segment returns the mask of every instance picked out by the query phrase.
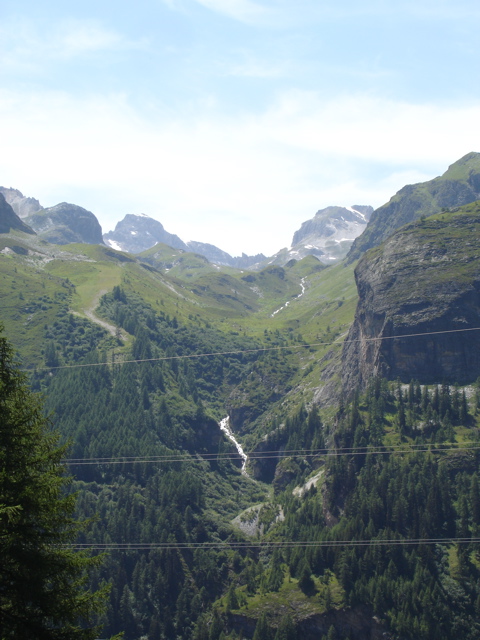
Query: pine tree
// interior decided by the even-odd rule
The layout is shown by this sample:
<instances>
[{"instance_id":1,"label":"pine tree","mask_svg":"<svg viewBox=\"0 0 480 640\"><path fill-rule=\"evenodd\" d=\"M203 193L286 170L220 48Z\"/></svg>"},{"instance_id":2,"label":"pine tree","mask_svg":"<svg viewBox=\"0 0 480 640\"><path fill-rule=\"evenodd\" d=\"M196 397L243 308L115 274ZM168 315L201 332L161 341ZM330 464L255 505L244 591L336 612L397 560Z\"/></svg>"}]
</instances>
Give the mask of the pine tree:
<instances>
[{"instance_id":1,"label":"pine tree","mask_svg":"<svg viewBox=\"0 0 480 640\"><path fill-rule=\"evenodd\" d=\"M253 640L272 640L273 636L266 614L262 613L257 621L253 638Z\"/></svg>"},{"instance_id":2,"label":"pine tree","mask_svg":"<svg viewBox=\"0 0 480 640\"><path fill-rule=\"evenodd\" d=\"M52 431L49 420L44 417L42 403L27 387L25 375L20 372L15 363L12 348L4 337L0 337L0 627L2 640L36 638L44 640L91 639L98 637L98 628L92 627L92 617L97 613L103 599L104 590L92 593L86 588L87 570L98 563L97 559L87 557L84 552L76 552L71 546L79 530L79 525L74 519L75 496L65 491L68 480L62 460L66 450L58 445L58 435Z\"/></svg>"},{"instance_id":3,"label":"pine tree","mask_svg":"<svg viewBox=\"0 0 480 640\"><path fill-rule=\"evenodd\" d=\"M291 617L287 615L281 621L276 634L274 640L298 640L298 635L294 624Z\"/></svg>"},{"instance_id":4,"label":"pine tree","mask_svg":"<svg viewBox=\"0 0 480 640\"><path fill-rule=\"evenodd\" d=\"M328 631L326 638L328 640L337 640L337 635L335 629L333 625L331 625Z\"/></svg>"}]
</instances>

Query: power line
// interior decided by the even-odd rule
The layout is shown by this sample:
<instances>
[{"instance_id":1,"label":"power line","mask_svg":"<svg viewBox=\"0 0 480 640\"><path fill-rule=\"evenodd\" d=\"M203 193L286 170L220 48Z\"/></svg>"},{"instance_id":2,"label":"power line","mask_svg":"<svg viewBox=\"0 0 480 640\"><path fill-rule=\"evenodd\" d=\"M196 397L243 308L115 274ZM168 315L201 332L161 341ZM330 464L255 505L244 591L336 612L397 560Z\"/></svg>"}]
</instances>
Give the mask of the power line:
<instances>
[{"instance_id":1,"label":"power line","mask_svg":"<svg viewBox=\"0 0 480 640\"><path fill-rule=\"evenodd\" d=\"M412 445L406 448L404 444L398 445L393 445L388 448L383 446L373 447L362 447L335 449L323 449L276 450L257 452L245 452L249 460L270 459L275 459L279 457L329 457L402 454L421 452L434 453L443 453L449 451L480 451L480 444L475 442L465 442L460 446L456 443L443 443L435 446L419 445ZM78 466L101 464L126 464L145 463L190 462L220 461L227 460L239 460L239 454L225 453L197 453L191 454L167 454L155 456L137 456L90 458L73 458L65 460L66 463Z\"/></svg>"},{"instance_id":2,"label":"power line","mask_svg":"<svg viewBox=\"0 0 480 640\"><path fill-rule=\"evenodd\" d=\"M243 350L236 350L206 353L168 356L164 356L155 358L141 359L122 360L110 363L106 362L92 363L85 363L47 367L35 367L36 371L82 368L103 366L120 365L135 363L156 362L163 361L185 359L193 359L226 355L238 355L272 351L305 349L322 346L340 346L344 344L363 342L376 342L386 340L394 340L417 337L476 331L480 331L480 327L476 328L466 328L408 334L392 336L386 336L347 340L341 342L337 340L330 342L319 342L307 344L259 348ZM22 370L32 372L32 369Z\"/></svg>"},{"instance_id":3,"label":"power line","mask_svg":"<svg viewBox=\"0 0 480 640\"><path fill-rule=\"evenodd\" d=\"M113 550L126 551L149 550L190 550L202 549L206 550L229 549L243 549L262 548L266 549L285 548L352 547L406 546L423 545L475 544L480 544L480 537L448 537L446 538L404 538L357 540L292 541L272 541L244 542L240 541L208 542L171 542L101 543L77 543L69 546L81 549L108 551Z\"/></svg>"}]
</instances>

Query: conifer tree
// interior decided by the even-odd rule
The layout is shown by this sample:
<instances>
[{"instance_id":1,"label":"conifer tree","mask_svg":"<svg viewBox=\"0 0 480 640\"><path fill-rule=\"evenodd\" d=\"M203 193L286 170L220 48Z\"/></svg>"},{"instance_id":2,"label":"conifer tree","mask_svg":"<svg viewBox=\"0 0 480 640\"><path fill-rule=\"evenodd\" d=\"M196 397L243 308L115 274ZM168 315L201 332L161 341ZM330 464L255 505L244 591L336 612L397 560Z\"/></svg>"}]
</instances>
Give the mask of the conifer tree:
<instances>
[{"instance_id":1,"label":"conifer tree","mask_svg":"<svg viewBox=\"0 0 480 640\"><path fill-rule=\"evenodd\" d=\"M294 624L290 616L287 615L282 618L276 634L274 640L298 640L298 635Z\"/></svg>"},{"instance_id":2,"label":"conifer tree","mask_svg":"<svg viewBox=\"0 0 480 640\"><path fill-rule=\"evenodd\" d=\"M13 349L4 337L0 336L0 632L1 638L56 640L95 639L99 630L92 625L91 619L98 611L104 596L103 590L91 594L86 587L87 570L99 562L71 548L80 527L73 517L76 496L65 492L69 481L61 461L65 454L65 447L59 446L57 434L52 431L49 420L44 417L42 404L39 398L28 389L25 376L18 369L14 360Z\"/></svg>"},{"instance_id":3,"label":"conifer tree","mask_svg":"<svg viewBox=\"0 0 480 640\"><path fill-rule=\"evenodd\" d=\"M272 631L268 622L268 619L265 613L262 613L258 619L255 629L253 640L272 640L273 636Z\"/></svg>"}]
</instances>

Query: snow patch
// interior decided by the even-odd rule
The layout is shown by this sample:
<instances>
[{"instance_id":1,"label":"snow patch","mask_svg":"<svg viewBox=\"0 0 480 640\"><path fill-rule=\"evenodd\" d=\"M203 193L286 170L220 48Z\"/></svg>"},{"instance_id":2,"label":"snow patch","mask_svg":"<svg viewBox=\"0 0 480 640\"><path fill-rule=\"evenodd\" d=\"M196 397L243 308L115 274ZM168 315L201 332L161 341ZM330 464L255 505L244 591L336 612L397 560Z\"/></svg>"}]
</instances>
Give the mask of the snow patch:
<instances>
[{"instance_id":1,"label":"snow patch","mask_svg":"<svg viewBox=\"0 0 480 640\"><path fill-rule=\"evenodd\" d=\"M111 248L112 248L119 251L123 251L123 249L120 244L113 240L109 239L108 238L107 243Z\"/></svg>"},{"instance_id":2,"label":"snow patch","mask_svg":"<svg viewBox=\"0 0 480 640\"><path fill-rule=\"evenodd\" d=\"M344 208L353 213L354 213L359 216L366 222L366 217L364 214L357 210L351 207L346 207Z\"/></svg>"}]
</instances>

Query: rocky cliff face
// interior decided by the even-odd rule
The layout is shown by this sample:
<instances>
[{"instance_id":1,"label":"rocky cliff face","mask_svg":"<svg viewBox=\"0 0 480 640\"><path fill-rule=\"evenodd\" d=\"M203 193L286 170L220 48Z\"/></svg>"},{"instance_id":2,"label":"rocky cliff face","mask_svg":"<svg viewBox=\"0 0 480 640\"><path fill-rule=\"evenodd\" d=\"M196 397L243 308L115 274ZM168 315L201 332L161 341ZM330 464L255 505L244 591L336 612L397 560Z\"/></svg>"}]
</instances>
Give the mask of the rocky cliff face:
<instances>
[{"instance_id":1,"label":"rocky cliff face","mask_svg":"<svg viewBox=\"0 0 480 640\"><path fill-rule=\"evenodd\" d=\"M480 203L474 203L456 211L436 215L402 228L381 245L365 254L358 264L355 273L359 296L355 319L343 348L342 361L342 379L344 391L349 395L357 388L364 388L371 377L377 375L409 382L412 378L426 384L446 382L468 383L480 376L480 310Z\"/></svg>"},{"instance_id":2,"label":"rocky cliff face","mask_svg":"<svg viewBox=\"0 0 480 640\"><path fill-rule=\"evenodd\" d=\"M71 243L103 244L101 227L95 215L91 212L77 205L66 203L61 203L56 206L41 210L29 216L25 220L37 233L43 239L53 244L61 245Z\"/></svg>"},{"instance_id":3,"label":"rocky cliff face","mask_svg":"<svg viewBox=\"0 0 480 640\"><path fill-rule=\"evenodd\" d=\"M25 197L18 189L0 187L0 192L4 197L7 202L13 209L17 216L24 218L35 213L42 208L38 200L30 197Z\"/></svg>"},{"instance_id":4,"label":"rocky cliff face","mask_svg":"<svg viewBox=\"0 0 480 640\"><path fill-rule=\"evenodd\" d=\"M448 169L443 175L428 182L405 186L387 203L372 213L370 220L364 232L353 243L348 255L348 260L352 261L357 259L370 248L377 246L397 229L410 222L438 212L445 208L458 207L475 201L480 198L480 153L469 153L452 165Z\"/></svg>"},{"instance_id":5,"label":"rocky cliff face","mask_svg":"<svg viewBox=\"0 0 480 640\"><path fill-rule=\"evenodd\" d=\"M0 192L0 233L8 233L12 230L19 230L31 234L35 234L34 230L23 222L17 215L12 208L6 201L3 195Z\"/></svg>"}]
</instances>

